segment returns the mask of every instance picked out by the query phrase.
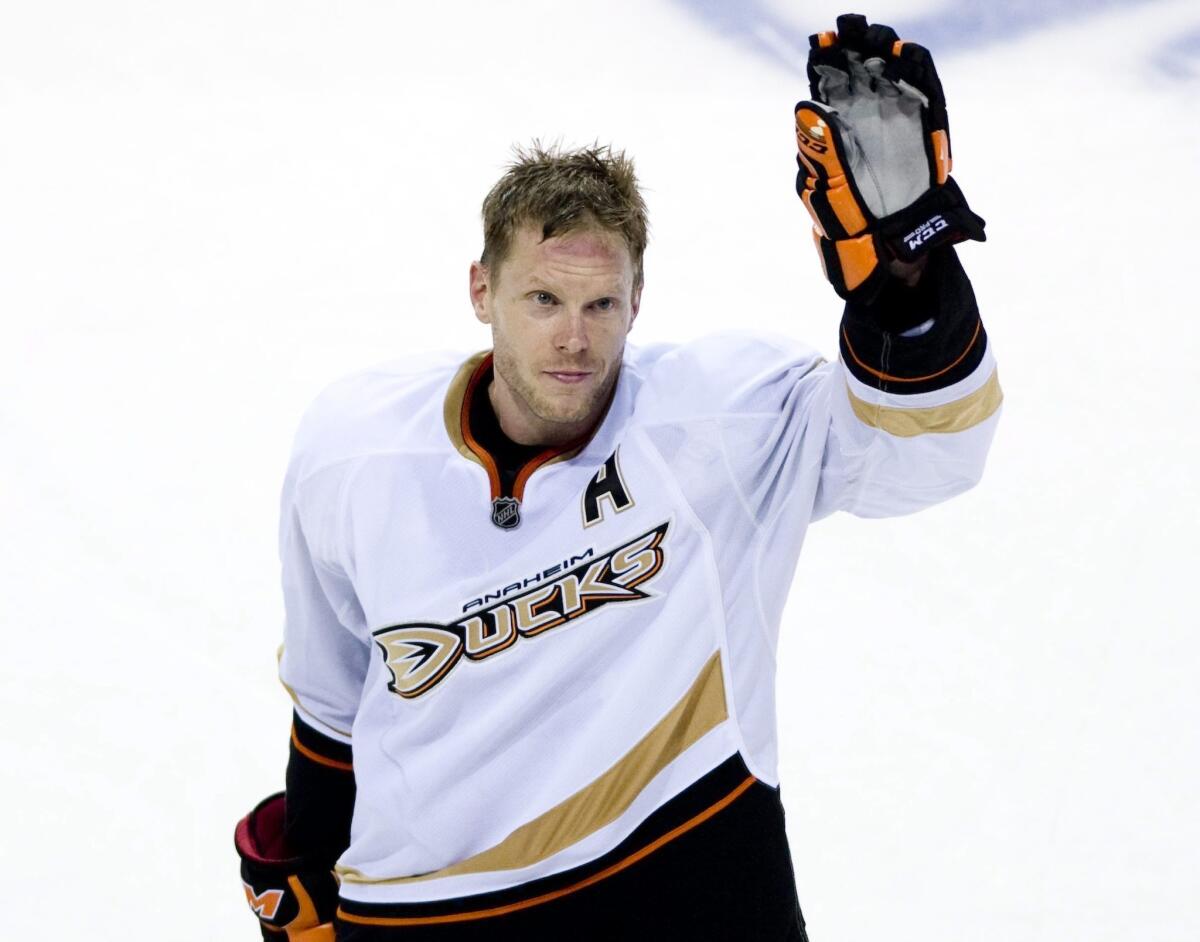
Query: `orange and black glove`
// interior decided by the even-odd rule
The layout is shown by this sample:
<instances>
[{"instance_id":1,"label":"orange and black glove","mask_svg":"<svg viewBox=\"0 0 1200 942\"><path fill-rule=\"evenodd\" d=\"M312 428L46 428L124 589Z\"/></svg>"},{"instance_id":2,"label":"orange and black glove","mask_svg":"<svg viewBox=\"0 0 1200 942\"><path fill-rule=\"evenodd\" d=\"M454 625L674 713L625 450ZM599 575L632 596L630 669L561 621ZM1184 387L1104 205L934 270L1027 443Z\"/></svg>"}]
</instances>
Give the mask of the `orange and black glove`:
<instances>
[{"instance_id":1,"label":"orange and black glove","mask_svg":"<svg viewBox=\"0 0 1200 942\"><path fill-rule=\"evenodd\" d=\"M241 876L249 905L259 919L263 938L275 942L335 942L333 922L338 898L338 884L330 863L325 865L290 855L284 839L285 801L283 792L268 797L238 823L235 833L235 845L241 860Z\"/></svg>"},{"instance_id":2,"label":"orange and black glove","mask_svg":"<svg viewBox=\"0 0 1200 942\"><path fill-rule=\"evenodd\" d=\"M837 31L812 35L808 64L812 101L800 101L795 108L798 171L797 191L814 220L814 237L825 273L841 298L866 303L875 297L886 281L892 261L916 265L934 248L970 239L985 241L984 220L972 212L951 176L951 150L944 94L928 49L899 39L892 27L869 23L859 14L838 16Z\"/></svg>"}]
</instances>

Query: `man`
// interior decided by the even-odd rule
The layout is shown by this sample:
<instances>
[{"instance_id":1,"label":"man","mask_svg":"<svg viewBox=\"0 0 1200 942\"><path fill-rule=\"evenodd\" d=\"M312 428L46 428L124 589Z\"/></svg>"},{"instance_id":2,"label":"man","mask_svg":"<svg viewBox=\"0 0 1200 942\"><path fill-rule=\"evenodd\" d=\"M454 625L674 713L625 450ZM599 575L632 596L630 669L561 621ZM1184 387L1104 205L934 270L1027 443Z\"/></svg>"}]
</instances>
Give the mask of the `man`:
<instances>
[{"instance_id":1,"label":"man","mask_svg":"<svg viewBox=\"0 0 1200 942\"><path fill-rule=\"evenodd\" d=\"M680 346L626 347L640 308L647 220L630 160L605 148L524 151L484 201L485 250L470 270L470 303L492 334L492 349L469 359L388 366L335 383L309 410L298 433L282 499L281 542L287 622L279 672L296 703L286 791L261 803L236 830L247 896L269 940L648 939L805 940L775 775L774 652L782 609L808 522L840 509L868 517L913 512L976 483L998 417L1000 390L972 292L950 244L983 232L950 177L944 102L927 52L858 17L840 17L837 32L814 37L809 69L815 101L796 106L800 195L813 216L824 270L846 302L839 364L790 341L732 334Z\"/></svg>"}]
</instances>

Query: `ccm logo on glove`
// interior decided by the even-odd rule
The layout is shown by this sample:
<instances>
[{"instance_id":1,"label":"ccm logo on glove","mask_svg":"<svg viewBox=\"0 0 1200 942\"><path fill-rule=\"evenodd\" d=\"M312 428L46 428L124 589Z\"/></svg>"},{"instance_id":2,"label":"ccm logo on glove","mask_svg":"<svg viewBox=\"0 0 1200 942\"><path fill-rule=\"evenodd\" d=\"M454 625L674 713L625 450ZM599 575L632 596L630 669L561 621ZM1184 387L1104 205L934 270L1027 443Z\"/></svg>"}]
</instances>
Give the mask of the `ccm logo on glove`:
<instances>
[{"instance_id":1,"label":"ccm logo on glove","mask_svg":"<svg viewBox=\"0 0 1200 942\"><path fill-rule=\"evenodd\" d=\"M936 215L923 223L915 230L907 234L904 238L909 248L914 249L930 239L937 233L947 228L949 224L942 215Z\"/></svg>"}]
</instances>

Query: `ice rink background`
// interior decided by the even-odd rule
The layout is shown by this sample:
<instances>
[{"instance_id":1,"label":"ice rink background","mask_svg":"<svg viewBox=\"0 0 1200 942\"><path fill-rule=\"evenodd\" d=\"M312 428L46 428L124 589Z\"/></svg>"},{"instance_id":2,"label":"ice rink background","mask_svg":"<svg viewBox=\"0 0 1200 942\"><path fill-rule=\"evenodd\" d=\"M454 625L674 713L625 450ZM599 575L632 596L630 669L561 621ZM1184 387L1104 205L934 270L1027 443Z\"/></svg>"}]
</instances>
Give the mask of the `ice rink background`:
<instances>
[{"instance_id":1,"label":"ice rink background","mask_svg":"<svg viewBox=\"0 0 1200 942\"><path fill-rule=\"evenodd\" d=\"M518 140L612 141L636 155L654 225L643 310L630 340L684 339L729 326L787 332L835 354L839 302L822 280L793 182L792 103L803 96L803 37L832 24L838 5L670 0L419 4L4 2L0 26L0 707L4 935L13 938L254 939L230 841L234 820L282 780L290 702L273 677L281 614L274 543L277 493L295 420L318 389L339 374L412 350L487 346L467 303L467 264L479 251L478 204ZM785 620L779 664L781 777L800 895L814 942L889 940L1188 940L1200 938L1200 820L1197 435L1200 10L1194 2L880 2L862 11L935 49L949 102L958 180L988 224L989 243L962 248L1000 363L1007 410L981 487L918 516L879 522L834 517L811 530Z\"/></svg>"}]
</instances>

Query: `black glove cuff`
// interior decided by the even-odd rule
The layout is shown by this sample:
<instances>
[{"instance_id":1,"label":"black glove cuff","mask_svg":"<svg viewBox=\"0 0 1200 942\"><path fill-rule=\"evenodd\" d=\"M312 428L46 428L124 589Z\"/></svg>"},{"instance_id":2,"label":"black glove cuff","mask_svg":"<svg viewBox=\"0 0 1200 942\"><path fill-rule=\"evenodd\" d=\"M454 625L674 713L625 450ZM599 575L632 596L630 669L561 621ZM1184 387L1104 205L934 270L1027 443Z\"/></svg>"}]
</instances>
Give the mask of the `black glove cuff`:
<instances>
[{"instance_id":1,"label":"black glove cuff","mask_svg":"<svg viewBox=\"0 0 1200 942\"><path fill-rule=\"evenodd\" d=\"M971 285L952 247L946 247L933 253L918 285L909 288L895 278L888 278L876 297L869 303L848 302L843 313L841 336L841 358L852 375L873 388L895 393L919 393L944 388L965 378L981 363L986 347L986 338ZM902 337L902 333L930 321L934 322L930 329L915 337Z\"/></svg>"},{"instance_id":2,"label":"black glove cuff","mask_svg":"<svg viewBox=\"0 0 1200 942\"><path fill-rule=\"evenodd\" d=\"M967 240L986 241L984 220L971 211L961 190L951 176L944 184L932 187L906 208L883 218L875 229L881 240L892 256L910 264L938 248Z\"/></svg>"}]
</instances>

